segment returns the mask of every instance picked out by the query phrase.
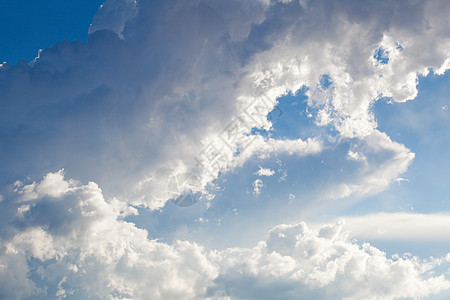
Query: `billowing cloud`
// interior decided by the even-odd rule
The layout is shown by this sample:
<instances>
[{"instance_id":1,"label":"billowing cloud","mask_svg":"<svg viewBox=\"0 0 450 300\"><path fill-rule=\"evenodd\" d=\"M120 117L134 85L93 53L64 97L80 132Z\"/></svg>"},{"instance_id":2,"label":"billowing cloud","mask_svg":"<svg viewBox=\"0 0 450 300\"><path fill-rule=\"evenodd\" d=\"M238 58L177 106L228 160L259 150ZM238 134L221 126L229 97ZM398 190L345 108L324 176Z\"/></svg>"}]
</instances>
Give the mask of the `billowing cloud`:
<instances>
[{"instance_id":1,"label":"billowing cloud","mask_svg":"<svg viewBox=\"0 0 450 300\"><path fill-rule=\"evenodd\" d=\"M407 297L423 297L450 287L450 283L444 276L432 273L435 267L446 262L444 258L425 261L410 256L388 258L385 253L367 244L361 245L350 239L350 232L342 231L342 223L323 226L317 230L309 229L305 223L294 225L279 225L271 230L266 241L262 241L252 248L230 248L222 250L208 250L198 244L186 241L177 241L171 244L149 238L146 231L122 219L131 212L116 200L106 201L98 186L92 182L84 185L72 180L65 180L62 171L48 174L39 182L33 185L33 190L38 196L27 202L31 207L24 213L12 216L8 226L11 234L0 239L0 277L2 281L0 295L21 298L32 296L36 298L53 298L67 296L80 297L85 293L99 298L142 299L216 298L225 297L238 298L255 297L261 293L270 298L296 299L301 294L325 296L331 294L339 298L356 299L389 299ZM9 206L11 211L17 210L22 204L23 190L29 190L29 184L14 188L1 204L3 210ZM48 186L57 181L65 184L64 190L56 186L39 192L39 187Z\"/></svg>"},{"instance_id":2,"label":"billowing cloud","mask_svg":"<svg viewBox=\"0 0 450 300\"><path fill-rule=\"evenodd\" d=\"M367 244L360 245L350 240L347 232L342 231L342 223L324 226L317 231L309 229L305 223L295 225L279 225L271 230L267 240L250 249L230 249L215 253L215 257L221 261L223 271L216 280L231 298L242 298L258 296L271 298L298 299L299 294L306 298L369 299L421 298L450 287L449 283L444 276L429 276L435 266L445 263L444 258L427 261L420 261L413 257L399 257L387 258L385 253Z\"/></svg>"},{"instance_id":3,"label":"billowing cloud","mask_svg":"<svg viewBox=\"0 0 450 300\"><path fill-rule=\"evenodd\" d=\"M37 196L27 200L29 209L25 212L12 216L7 224L1 224L4 231L7 227L11 235L0 240L1 260L0 277L2 281L0 295L21 298L29 296L55 298L56 293L74 293L76 297L80 297L82 292L101 298L110 297L141 299L155 298L166 299L192 298L206 291L206 286L210 285L218 270L206 257L202 247L194 243L180 241L171 245L165 244L148 238L146 231L138 228L133 224L122 220L127 215L135 213L134 208L122 206L116 199L105 201L101 190L93 181L85 185L70 180L66 182L61 171L56 173L48 173L40 183L16 187L2 204L3 212L6 207L18 211L23 202L24 191L32 192ZM48 187L58 180L65 188L55 186L43 190L39 187ZM12 277L6 274L18 274Z\"/></svg>"},{"instance_id":4,"label":"billowing cloud","mask_svg":"<svg viewBox=\"0 0 450 300\"><path fill-rule=\"evenodd\" d=\"M90 25L88 42L63 42L41 51L32 63L0 64L0 151L1 163L0 190L0 297L18 298L87 297L130 299L230 298L298 298L299 293L310 298L384 299L425 297L449 288L449 281L438 269L445 259L422 260L407 255L391 257L371 245L353 241L350 234L372 237L367 233L376 227L393 239L405 231L397 228L399 222L427 221L431 216L371 215L372 227L365 220L351 217L345 231L342 222L312 230L305 224L279 225L252 247L207 247L189 240L166 241L157 232L152 236L131 221L139 206L160 214L171 196L167 191L169 179L186 174L212 202L217 177L243 169L247 163L279 161L280 182L289 179L305 179L305 190L287 191L284 200L299 203L311 194L308 210L345 204L343 200L378 193L400 178L414 160L415 153L379 129L372 107L382 97L400 103L416 98L418 78L433 72L439 76L450 68L450 32L448 28L450 4L447 0L413 1L261 0L237 1L184 0L180 1L106 0ZM282 129L275 129L269 114L277 112L279 98L300 91L305 93L308 124L315 129L309 137L283 136ZM253 209L264 201L262 178L253 181L254 202L243 203ZM220 224L221 216L196 216L196 224ZM281 202L271 198L265 215L285 216L273 208ZM423 238L439 225L432 222L418 231ZM231 204L223 209L235 217L246 215ZM283 165L281 159L302 160L297 166ZM308 159L324 168L301 168ZM256 175L273 175L272 169L261 168ZM435 219L446 227L446 216Z\"/></svg>"},{"instance_id":5,"label":"billowing cloud","mask_svg":"<svg viewBox=\"0 0 450 300\"><path fill-rule=\"evenodd\" d=\"M9 148L2 148L5 173L10 175L1 182L5 184L17 178L42 176L42 165L49 170L64 168L76 178L98 181L107 194L155 209L162 207L167 200L166 186L169 176L192 171L205 186L219 174L239 164L232 159L250 144L267 153L280 150L294 153L299 149L306 154L321 150L313 145L322 142L316 139L311 146L304 146L305 141L275 140L252 144L259 136L251 132L253 128L270 130L271 124L266 115L275 107L277 97L306 86L311 115L317 126L333 126L342 138L368 139L378 135L375 120L370 110L372 104L381 97L392 97L393 101L403 102L416 96L417 76L427 74L431 68L440 75L449 65L448 33L445 26L447 1L383 2L376 4L327 1L226 1L222 2L186 1L169 4L163 1L147 1L109 0L104 3L91 24L89 42L64 42L42 51L30 65L2 65L0 75L2 109L1 114L1 140ZM411 158L405 155L404 161L394 165L378 186L385 186L404 171ZM340 194L346 196L361 183L343 183ZM250 147L241 159L253 157ZM359 193L368 188L357 187Z\"/></svg>"}]
</instances>

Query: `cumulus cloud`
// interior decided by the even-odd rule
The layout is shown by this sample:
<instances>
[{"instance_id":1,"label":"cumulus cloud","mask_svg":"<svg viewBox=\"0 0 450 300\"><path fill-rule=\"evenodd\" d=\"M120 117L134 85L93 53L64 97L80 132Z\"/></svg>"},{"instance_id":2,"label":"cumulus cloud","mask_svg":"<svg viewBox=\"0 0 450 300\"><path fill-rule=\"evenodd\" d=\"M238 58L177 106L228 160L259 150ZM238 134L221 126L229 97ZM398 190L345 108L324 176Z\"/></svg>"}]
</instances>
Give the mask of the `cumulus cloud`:
<instances>
[{"instance_id":1,"label":"cumulus cloud","mask_svg":"<svg viewBox=\"0 0 450 300\"><path fill-rule=\"evenodd\" d=\"M360 245L350 240L347 232L342 231L342 223L323 226L317 231L308 228L303 222L297 225L279 225L271 230L267 240L250 249L230 249L215 253L215 258L221 262L223 270L216 280L232 298L244 298L250 295L259 295L271 298L296 299L300 294L308 298L377 299L420 298L449 288L449 281L443 276L432 276L426 275L437 265L444 263L444 258L428 261L420 261L413 257L401 257L387 258L385 253L367 244Z\"/></svg>"},{"instance_id":2,"label":"cumulus cloud","mask_svg":"<svg viewBox=\"0 0 450 300\"><path fill-rule=\"evenodd\" d=\"M149 238L147 232L122 219L121 212L125 209L115 200L107 201L98 186L92 182L85 185L77 182L64 179L62 172L48 173L37 186L54 177L68 186L57 196L42 195L30 201L30 210L20 217L16 216L9 226L21 230L9 237L2 235L0 242L0 295L19 298L44 296L52 298L69 294L77 297L86 292L99 298L142 299L217 298L238 298L255 297L261 293L271 298L297 299L299 294L323 297L330 294L340 298L353 299L390 299L406 297L424 297L450 287L450 283L444 276L432 273L435 267L446 262L444 258L424 261L409 256L388 258L385 253L367 244L360 244L350 239L350 233L342 230L343 222L323 226L317 230L310 229L305 223L293 225L279 225L269 232L267 239L250 248L230 248L222 250L208 250L193 242L179 241L169 244ZM12 191L1 205L19 207L22 187Z\"/></svg>"},{"instance_id":3,"label":"cumulus cloud","mask_svg":"<svg viewBox=\"0 0 450 300\"><path fill-rule=\"evenodd\" d=\"M327 1L222 1L183 1L171 5L163 1L107 0L91 23L89 42L63 42L41 52L31 64L14 66L3 64L0 70L2 108L1 113L1 140L12 151L2 150L1 154L5 161L4 171L10 175L2 183L10 183L13 178L38 177L42 174L41 166L51 169L65 168L74 177L98 182L107 193L154 209L161 208L168 199L165 189L168 177L188 171L195 173L205 186L223 172L241 164L231 164L227 161L241 152L252 138L263 139L258 148L263 152L278 151L317 153L320 139L308 144L301 140L266 140L251 132L253 128L270 130L272 124L266 117L276 104L278 96L308 86L308 105L317 126L333 125L342 138L364 138L373 136L377 129L370 107L381 96L392 97L393 101L403 102L416 96L417 76L427 74L432 67L439 75L447 69L449 53L445 23L447 2L441 1L391 3L385 0L376 4ZM206 161L198 158L211 149L211 141L221 137ZM240 159L247 160L255 152L247 151ZM382 51L383 63L378 62L377 51Z\"/></svg>"},{"instance_id":4,"label":"cumulus cloud","mask_svg":"<svg viewBox=\"0 0 450 300\"><path fill-rule=\"evenodd\" d=\"M135 205L157 210L163 208L170 197L167 192L168 179L179 174L195 174L204 189L221 174L237 169L252 159L268 159L283 155L298 157L326 155L336 165L344 160L346 172L321 191L320 200L363 196L381 191L405 172L414 159L414 153L379 130L371 108L377 100L387 96L394 102L404 102L416 98L418 77L430 73L443 74L450 66L449 2L445 0L356 2L351 0L288 1L262 0L238 1L189 0L185 1L106 0L94 18L88 42L63 42L40 52L34 61L16 65L0 64L0 134L2 167L0 205L0 296L21 298L88 294L98 298L169 299L211 297L253 298L259 296L296 299L300 293L311 298L325 298L330 295L351 299L423 297L449 288L448 279L430 272L443 260L423 261L409 256L392 258L374 247L352 241L339 223L312 231L304 224L279 226L272 229L267 240L249 248L207 249L191 241L162 242L124 218L137 213ZM273 123L267 116L277 106L279 97L301 89L306 91L308 112L312 125L328 129L327 133L303 139L273 138ZM377 215L375 225L386 219L394 228L399 220ZM254 194L260 194L263 184L261 178L253 182ZM274 174L272 170L260 168L258 175ZM295 179L295 170L289 169L289 176ZM65 180L65 174L81 181ZM346 151L334 151L348 144ZM356 217L348 224L360 224ZM423 235L434 227L424 228Z\"/></svg>"},{"instance_id":5,"label":"cumulus cloud","mask_svg":"<svg viewBox=\"0 0 450 300\"><path fill-rule=\"evenodd\" d=\"M95 183L91 182L86 185L64 179L62 172L48 174L36 186L45 186L51 180L65 183L67 188L53 187L52 192L48 191L29 201L30 209L11 221L9 230L18 232L9 238L2 236L0 242L2 267L0 271L2 281L0 295L15 296L22 298L33 295L54 298L55 294L45 294L58 288L57 293L62 293L64 287L79 296L80 291L87 292L92 296L143 299L153 298L166 299L192 298L206 291L205 287L210 285L217 272L217 268L206 259L203 247L193 243L180 241L170 245L148 238L147 232L122 219L127 209L116 200L106 201L100 189ZM26 186L16 189L1 206L20 206L21 192ZM39 284L35 284L33 274L40 276ZM30 259L36 260L37 265L30 263ZM5 274L18 274L12 278ZM12 288L18 289L12 292Z\"/></svg>"}]
</instances>

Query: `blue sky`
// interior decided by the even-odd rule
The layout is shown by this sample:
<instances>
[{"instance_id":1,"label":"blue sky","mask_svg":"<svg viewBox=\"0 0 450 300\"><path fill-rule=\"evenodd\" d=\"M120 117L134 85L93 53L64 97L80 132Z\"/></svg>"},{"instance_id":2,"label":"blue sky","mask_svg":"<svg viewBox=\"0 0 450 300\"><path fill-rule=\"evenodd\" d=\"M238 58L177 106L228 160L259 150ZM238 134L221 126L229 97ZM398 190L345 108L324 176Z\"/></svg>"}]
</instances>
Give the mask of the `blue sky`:
<instances>
[{"instance_id":1,"label":"blue sky","mask_svg":"<svg viewBox=\"0 0 450 300\"><path fill-rule=\"evenodd\" d=\"M261 299L377 299L447 299L450 292L450 209L449 204L450 136L449 129L450 33L447 25L450 6L445 0L405 2L303 1L189 1L111 0L91 1L34 3L26 0L0 3L0 68L0 299ZM196 199L192 205L177 206L178 196Z\"/></svg>"},{"instance_id":2,"label":"blue sky","mask_svg":"<svg viewBox=\"0 0 450 300\"><path fill-rule=\"evenodd\" d=\"M448 109L448 89L450 77L447 72L444 76L436 76L432 74L425 78L421 78L418 86L419 94L415 100L404 104L391 104L387 101L375 104L374 109L380 129L415 151L416 155L415 162L409 169L407 175L409 182L396 186L394 190L389 192L391 196L403 199L408 199L404 207L409 204L419 211L426 213L445 211L449 210L448 195L447 191L450 160L445 150L450 146L449 136L447 130L450 121Z\"/></svg>"},{"instance_id":3,"label":"blue sky","mask_svg":"<svg viewBox=\"0 0 450 300\"><path fill-rule=\"evenodd\" d=\"M11 64L16 64L18 59L29 61L33 60L37 55L39 49L46 49L63 40L67 40L72 41L76 40L87 41L87 30L92 20L93 16L103 1L82 0L73 2L51 1L39 2L24 0L18 1L2 1L0 4L0 17L2 20L2 26L0 30L0 34L2 37L0 47L0 55L2 62L7 62Z\"/></svg>"}]
</instances>

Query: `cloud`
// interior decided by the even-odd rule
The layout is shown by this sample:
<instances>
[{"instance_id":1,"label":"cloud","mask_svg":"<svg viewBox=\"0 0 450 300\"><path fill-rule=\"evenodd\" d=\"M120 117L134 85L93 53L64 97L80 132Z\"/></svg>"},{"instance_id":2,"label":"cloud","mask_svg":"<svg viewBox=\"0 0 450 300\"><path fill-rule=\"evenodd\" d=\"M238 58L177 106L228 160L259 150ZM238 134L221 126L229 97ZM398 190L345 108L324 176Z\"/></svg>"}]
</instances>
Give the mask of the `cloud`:
<instances>
[{"instance_id":1,"label":"cloud","mask_svg":"<svg viewBox=\"0 0 450 300\"><path fill-rule=\"evenodd\" d=\"M374 194L383 190L392 182L396 181L399 176L407 171L408 166L411 164L416 155L403 145L393 141L384 133L375 130L372 134L360 140L350 144L350 148L357 149L358 152L353 152L349 150L348 158L358 163L360 167L343 183L339 183L329 191L328 197L334 199L344 198L353 195L362 196L360 195Z\"/></svg>"},{"instance_id":2,"label":"cloud","mask_svg":"<svg viewBox=\"0 0 450 300\"><path fill-rule=\"evenodd\" d=\"M330 295L351 299L370 298L424 297L450 287L447 278L430 273L441 261L421 261L415 257L390 258L374 247L352 241L339 223L312 231L304 224L279 226L272 229L267 240L249 248L207 249L192 241L176 241L170 244L157 239L124 218L137 213L136 205L160 211L168 200L168 179L180 174L195 174L205 189L221 174L232 171L255 159L267 159L281 156L330 158L328 163L341 172L311 201L327 199L335 200L353 196L360 197L382 191L403 174L414 159L414 153L379 130L371 108L381 97L389 97L394 102L404 102L416 98L418 77L430 73L443 74L450 66L450 39L447 23L450 4L446 0L393 2L389 1L365 2L324 0L280 1L151 1L107 0L93 19L88 42L63 42L41 51L31 64L0 64L0 134L2 167L0 205L0 296L21 298L39 295L89 294L95 297L179 299L209 297L255 298L259 295L294 299L300 294L313 298L325 298ZM303 139L274 138L273 124L266 116L277 106L279 97L301 89L306 91L308 112L313 126L326 129L325 133ZM427 222L429 217L391 216L376 215L371 217L379 226L389 224L387 236L399 236L398 220ZM253 182L254 194L259 194L263 185L261 178ZM431 222L419 232L424 236L437 225ZM289 177L295 178L299 168L289 168ZM301 201L301 191L295 191L295 201ZM64 179L65 174L80 181ZM355 218L349 224L364 222Z\"/></svg>"},{"instance_id":3,"label":"cloud","mask_svg":"<svg viewBox=\"0 0 450 300\"><path fill-rule=\"evenodd\" d=\"M243 298L260 293L270 298L296 299L300 295L308 295L308 297L326 298L333 294L333 298L346 299L389 299L409 297L414 298L427 296L449 287L449 282L442 276L421 278L437 265L443 263L443 259L427 262L422 262L407 256L400 258L387 258L385 253L367 244L359 245L349 239L348 233L341 230L342 223L324 226L318 230L311 230L303 223L296 225L279 225L270 231L267 241L260 243L252 249L229 249L216 254L224 270L215 281L225 285L224 289L231 297Z\"/></svg>"},{"instance_id":4,"label":"cloud","mask_svg":"<svg viewBox=\"0 0 450 300\"><path fill-rule=\"evenodd\" d=\"M427 214L413 213L398 212L394 213L378 213L354 217L345 217L345 223L344 228L350 231L358 237L365 240L369 239L390 240L397 241L401 240L406 241L444 241L450 232L450 216L446 214Z\"/></svg>"},{"instance_id":5,"label":"cloud","mask_svg":"<svg viewBox=\"0 0 450 300\"><path fill-rule=\"evenodd\" d=\"M1 138L13 151L3 150L2 155L6 163L4 170L12 178L31 176L37 179L42 173L41 166L51 169L65 169L76 178L97 181L108 195L114 195L154 209L161 208L167 200L166 188L168 178L181 172L191 171L201 177L205 185L218 174L209 177L209 168L195 170L196 158L202 151L210 138L218 136L242 110L235 107L241 98L248 112L245 128L239 128L234 136L245 138L250 126L266 126L267 122L260 115L256 121L251 118L256 114L268 114L276 99L266 99L264 111L260 112L247 105L257 102L261 97L249 95L248 83L236 89L242 76L248 71L241 68L228 47L245 39L251 29L264 15L265 5L257 1L242 4L238 1L199 5L193 2L180 3L172 7L165 3L139 1L139 13L134 13L136 5L133 1L106 1L94 19L88 43L63 42L40 52L38 57L29 65L3 66L0 75L2 86L2 108ZM220 151L234 153L239 146L233 143L221 145ZM155 14L161 17L158 24ZM2 184L9 183L7 178Z\"/></svg>"},{"instance_id":6,"label":"cloud","mask_svg":"<svg viewBox=\"0 0 450 300\"><path fill-rule=\"evenodd\" d=\"M0 273L2 280L0 295L24 297L33 295L38 296L46 295L46 290L51 291L58 288L58 293L62 293L61 286L79 296L82 291L97 297L112 297L142 299L150 298L175 299L182 297L192 298L202 293L216 275L216 267L206 259L204 248L194 243L180 241L170 245L149 239L146 231L138 228L132 223L126 222L122 218L126 209L115 199L106 202L99 187L93 182L83 185L77 182L64 180L62 172L48 173L36 186L45 186L51 180L56 180L66 185L66 190L54 185L50 190L29 201L31 209L14 218L8 229L16 234L9 238L1 238L0 243L2 267ZM19 206L23 187L18 189L1 205ZM33 275L38 273L40 277L39 284L35 284ZM5 274L16 274L17 282ZM34 259L39 267L30 263L30 259ZM10 292L10 287L16 287L18 291Z\"/></svg>"},{"instance_id":7,"label":"cloud","mask_svg":"<svg viewBox=\"0 0 450 300\"><path fill-rule=\"evenodd\" d=\"M450 283L444 276L432 273L436 266L445 263L445 259L423 260L410 256L387 258L385 253L367 244L361 245L350 239L350 233L342 230L343 222L323 226L317 230L311 229L304 223L293 225L278 225L270 231L266 241L262 241L249 248L231 248L220 250L208 250L193 242L179 241L169 244L149 238L146 231L122 219L121 211L125 210L114 198L110 201L105 200L99 187L93 182L83 185L72 180L64 180L62 172L48 173L37 186L53 178L66 183L67 188L56 196L48 193L30 201L30 210L9 223L10 230L21 229L9 237L2 236L0 243L0 277L2 281L0 295L23 297L52 297L66 293L77 297L86 292L92 296L103 298L111 297L141 299L215 298L220 297L243 298L256 296L263 292L266 297L282 297L286 299L297 299L299 294L314 295L323 298L330 294L340 298L353 299L389 299L405 297L422 297L437 293L450 287ZM0 205L20 206L21 188L17 188Z\"/></svg>"},{"instance_id":8,"label":"cloud","mask_svg":"<svg viewBox=\"0 0 450 300\"><path fill-rule=\"evenodd\" d=\"M395 3L383 0L374 9L373 4L345 2L338 5L333 1L227 1L212 3L205 1L185 1L170 5L161 1L147 1L109 0L104 3L94 18L88 42L63 42L41 52L30 65L2 65L0 73L2 108L0 138L10 151L2 150L1 154L5 162L4 171L8 175L1 184L10 183L13 178L40 177L45 171L64 168L71 176L85 180L95 180L107 194L155 209L163 207L168 198L166 191L168 177L189 171L199 177L204 187L219 175L252 157L252 151L244 153L237 164L220 161L196 161L215 138L222 137L222 143L214 144L224 161L240 152L247 142L257 137L259 150L263 154L273 151L301 152L305 154L320 152L321 140L268 140L251 133L253 128L270 130L271 124L266 116L276 104L278 96L308 86L308 105L317 126L333 125L342 138L366 138L378 130L370 106L382 95L400 102L415 98L418 74L426 74L431 67L439 74L447 69L449 53L444 25L446 1ZM374 52L382 47L389 58L386 64L374 64ZM224 132L230 125L238 125L232 136ZM329 85L321 85L325 74L329 80Z\"/></svg>"},{"instance_id":9,"label":"cloud","mask_svg":"<svg viewBox=\"0 0 450 300\"><path fill-rule=\"evenodd\" d=\"M138 12L138 6L137 1L133 0L108 0L103 4L101 5L99 9L95 15L92 23L89 28L89 34L92 34L98 31L105 30L109 30L115 32L119 37L124 38L123 31L127 23L137 16Z\"/></svg>"},{"instance_id":10,"label":"cloud","mask_svg":"<svg viewBox=\"0 0 450 300\"><path fill-rule=\"evenodd\" d=\"M261 194L261 190L264 186L264 185L261 179L256 179L253 183L253 188L254 186L253 193L255 195L259 195Z\"/></svg>"},{"instance_id":11,"label":"cloud","mask_svg":"<svg viewBox=\"0 0 450 300\"><path fill-rule=\"evenodd\" d=\"M28 273L29 269L27 260L25 256L20 256L12 254L6 253L2 243L0 250L0 279L1 285L0 294L0 298L5 299L11 298L22 299L42 291L36 287L32 280L28 279Z\"/></svg>"},{"instance_id":12,"label":"cloud","mask_svg":"<svg viewBox=\"0 0 450 300\"><path fill-rule=\"evenodd\" d=\"M269 168L264 168L260 166L260 169L253 174L255 174L259 176L271 176L276 172L274 171Z\"/></svg>"}]
</instances>

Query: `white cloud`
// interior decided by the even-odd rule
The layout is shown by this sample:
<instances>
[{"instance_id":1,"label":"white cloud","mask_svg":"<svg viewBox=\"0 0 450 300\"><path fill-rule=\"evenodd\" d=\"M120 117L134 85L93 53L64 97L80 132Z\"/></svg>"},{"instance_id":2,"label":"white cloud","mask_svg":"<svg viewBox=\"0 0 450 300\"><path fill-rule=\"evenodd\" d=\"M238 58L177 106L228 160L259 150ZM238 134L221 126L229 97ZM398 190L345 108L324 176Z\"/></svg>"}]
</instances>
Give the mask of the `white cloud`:
<instances>
[{"instance_id":1,"label":"white cloud","mask_svg":"<svg viewBox=\"0 0 450 300\"><path fill-rule=\"evenodd\" d=\"M351 144L350 150L338 154L348 163L347 174L338 175L339 182L323 190L323 197L335 199L353 195L361 196L381 191L405 172L414 158L414 153L378 130L371 107L382 96L404 103L417 97L417 76L429 74L430 68L441 75L449 68L450 44L447 21L450 4L445 0L393 2L317 1L178 1L174 2L107 0L94 18L88 42L63 42L41 52L30 65L0 65L0 132L2 165L0 206L2 215L0 219L0 296L22 298L45 292L50 285L59 296L82 290L93 296L144 299L152 298L173 299L212 296L223 293L233 298L254 298L262 291L264 296L295 299L299 293L322 299L331 294L348 299L423 297L450 287L447 278L426 273L439 261L429 263L408 257L390 259L376 248L351 242L338 224L315 231L303 225L281 225L270 232L269 238L253 247L210 251L193 242L177 241L171 244L149 239L146 231L122 219L136 211L129 203L160 210L167 203L167 180L174 175L190 172L198 176L205 187L220 173L244 165L249 159L274 157L281 153L298 156L317 155L346 143ZM303 139L275 139L252 133L254 128L271 131L272 124L266 117L277 103L277 98L306 86L308 111L316 127L328 126L334 134ZM372 218L386 238L405 233L398 220L426 222L428 217L378 216ZM48 171L62 169L85 184L65 179L63 171L48 174L39 182L32 181ZM417 231L424 237L439 224L431 222ZM18 182L8 188L2 188L13 178L22 178L31 177L31 183ZM259 178L253 184L255 194L260 194L263 183ZM385 50L380 63L373 54L381 47ZM32 256L40 265L38 271L28 262ZM329 87L320 82L328 74ZM33 281L33 276L41 276L39 283ZM362 220L354 219L348 224L357 224ZM357 234L368 234L356 227ZM447 223L446 217L435 219Z\"/></svg>"},{"instance_id":2,"label":"white cloud","mask_svg":"<svg viewBox=\"0 0 450 300\"><path fill-rule=\"evenodd\" d=\"M367 159L364 155L360 155L362 154L358 152L354 152L350 150L348 152L348 159L358 161L366 162L367 160Z\"/></svg>"},{"instance_id":3,"label":"white cloud","mask_svg":"<svg viewBox=\"0 0 450 300\"><path fill-rule=\"evenodd\" d=\"M21 205L21 206L17 208L17 216L23 217L25 213L29 211L30 209L30 205Z\"/></svg>"},{"instance_id":4,"label":"white cloud","mask_svg":"<svg viewBox=\"0 0 450 300\"><path fill-rule=\"evenodd\" d=\"M398 212L396 213L379 213L354 217L345 217L345 223L344 228L350 231L356 236L361 239L372 239L401 241L445 241L450 234L450 216L446 214L426 214Z\"/></svg>"},{"instance_id":5,"label":"white cloud","mask_svg":"<svg viewBox=\"0 0 450 300\"><path fill-rule=\"evenodd\" d=\"M264 186L264 185L261 179L256 179L253 183L253 194L255 195L259 195L261 194L261 190Z\"/></svg>"},{"instance_id":6,"label":"white cloud","mask_svg":"<svg viewBox=\"0 0 450 300\"><path fill-rule=\"evenodd\" d=\"M373 136L377 125L369 108L380 95L393 97L394 101L402 102L416 97L417 74L426 74L431 67L441 74L448 66L450 51L445 26L447 1L403 3L380 2L375 10L370 3L356 4L351 2L335 5L328 1L271 1L236 1L210 2L184 1L171 5L149 1L110 0L105 2L93 21L89 43L63 42L50 49L43 50L30 66L2 66L0 80L5 86L0 95L3 108L1 114L2 140L12 151L0 153L6 162L4 171L17 178L41 176L43 164L50 169L62 169L82 180L96 180L108 194L159 210L167 200L166 188L169 176L188 171L200 177L205 186L221 172L237 165L220 164L218 171L199 166L195 160L210 142L239 117L244 121L233 136L245 143L252 127L270 129L271 124L265 117L275 105L277 96L308 86L308 104L316 124L334 126L342 138L364 138ZM265 155L272 151L307 154L321 152L321 140L265 140L250 145ZM373 64L374 51L381 46L389 52L388 64ZM244 145L232 143L215 145L224 156L240 151ZM324 73L329 76L331 84L328 88L319 84ZM253 155L249 149L238 160L237 166Z\"/></svg>"},{"instance_id":7,"label":"white cloud","mask_svg":"<svg viewBox=\"0 0 450 300\"><path fill-rule=\"evenodd\" d=\"M340 230L342 225L338 223L332 226L325 226L316 231L309 228L303 223L296 225L281 225L274 228L269 234L267 242L262 242L250 249L241 249L235 248L215 253L214 258L221 263L221 272L216 282L225 285L220 287L229 293L232 298L243 298L261 293L270 298L297 299L299 294L309 298L322 299L331 296L341 299L392 299L408 297L415 298L424 297L450 287L448 280L443 276L431 276L425 275L437 265L443 263L442 259L422 262L413 257L387 258L385 253L367 244L359 245L349 239L348 234Z\"/></svg>"},{"instance_id":8,"label":"white cloud","mask_svg":"<svg viewBox=\"0 0 450 300\"><path fill-rule=\"evenodd\" d=\"M232 248L210 251L195 243L184 241L177 241L171 244L149 239L146 231L138 228L133 224L121 220L120 211L114 203L106 201L95 182L84 185L72 182L72 186L56 197L43 197L33 200L33 205L21 220L20 231L0 241L0 294L20 297L45 295L47 287L55 291L55 296L69 293L75 296L82 291L101 298L113 297L139 299L213 298L221 295L235 298L256 297L262 290L266 297L273 298L295 299L301 294L324 298L331 293L337 297L349 299L389 299L405 297L424 297L441 291L450 287L449 281L442 275L432 273L438 265L445 263L445 259L423 261L411 256L387 258L383 252L367 244L360 245L350 239L350 233L342 230L343 223L323 226L315 231L302 223L295 225L279 225L270 231L267 239L250 248ZM13 200L21 196L18 190L1 204L20 205ZM31 275L37 268L42 270L38 281L34 281ZM47 175L38 185L61 172ZM32 265L29 258L35 259Z\"/></svg>"},{"instance_id":9,"label":"white cloud","mask_svg":"<svg viewBox=\"0 0 450 300\"><path fill-rule=\"evenodd\" d=\"M194 243L180 241L170 245L148 239L146 231L138 228L133 224L121 220L121 210L114 201L106 202L101 191L95 183L83 185L61 179L68 187L62 194L59 187L53 185L54 191L46 190L51 195L59 194L51 198L42 195L34 201L29 210L20 218L21 230L10 239L0 241L2 267L0 274L2 281L0 295L14 295L5 284L13 281L1 276L4 271L13 274L20 272L22 295L41 294L47 285L58 288L57 294L63 293L61 288L62 282L69 290L77 292L83 290L94 296L103 298L115 296L139 299L157 298L162 299L176 299L182 297L192 298L205 292L206 286L210 285L217 272L217 268L207 260L203 248ZM15 263L32 257L45 264L38 290L27 276L33 267L29 265L24 269ZM38 186L63 173L48 173ZM10 204L14 203L13 199L6 199ZM18 190L15 197L21 197ZM9 229L14 233L14 228Z\"/></svg>"},{"instance_id":10,"label":"white cloud","mask_svg":"<svg viewBox=\"0 0 450 300\"><path fill-rule=\"evenodd\" d=\"M276 172L274 171L269 168L264 168L260 166L260 169L254 173L255 175L262 176L271 176Z\"/></svg>"},{"instance_id":11,"label":"white cloud","mask_svg":"<svg viewBox=\"0 0 450 300\"><path fill-rule=\"evenodd\" d=\"M405 173L416 155L403 145L393 141L384 133L378 131L374 131L369 135L360 140L349 145L358 148L358 152L349 151L346 157L360 164L358 168L347 176L343 176L343 182L334 184L324 192L324 198L338 199L347 197L351 195L360 196L377 193L385 189L391 183L397 180L401 174Z\"/></svg>"},{"instance_id":12,"label":"white cloud","mask_svg":"<svg viewBox=\"0 0 450 300\"><path fill-rule=\"evenodd\" d=\"M28 297L34 294L42 291L37 288L33 282L33 281L28 278L28 272L29 270L28 263L25 256L21 256L5 253L5 248L0 241L0 284L1 282L0 295L3 298L15 298L19 299Z\"/></svg>"}]
</instances>

